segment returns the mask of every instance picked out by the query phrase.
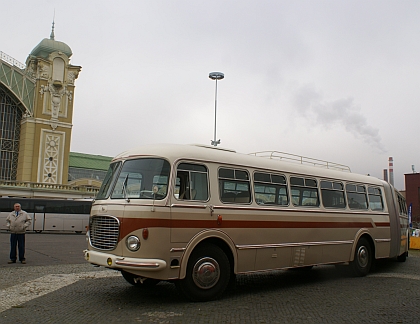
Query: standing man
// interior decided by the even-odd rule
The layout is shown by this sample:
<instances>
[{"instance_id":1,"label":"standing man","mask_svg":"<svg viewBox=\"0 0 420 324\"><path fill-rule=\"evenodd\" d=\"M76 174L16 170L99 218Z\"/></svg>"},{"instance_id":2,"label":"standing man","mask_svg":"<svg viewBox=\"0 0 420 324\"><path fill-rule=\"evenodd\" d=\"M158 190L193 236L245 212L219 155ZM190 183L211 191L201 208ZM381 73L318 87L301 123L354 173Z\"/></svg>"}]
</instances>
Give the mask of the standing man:
<instances>
[{"instance_id":1,"label":"standing man","mask_svg":"<svg viewBox=\"0 0 420 324\"><path fill-rule=\"evenodd\" d=\"M26 229L30 226L31 222L31 218L25 211L21 210L21 205L18 203L14 203L14 210L8 216L6 220L6 227L10 230L11 234L10 239L11 247L9 264L16 263L17 255L17 246L19 251L19 260L22 264L26 264L25 257L25 235Z\"/></svg>"}]
</instances>

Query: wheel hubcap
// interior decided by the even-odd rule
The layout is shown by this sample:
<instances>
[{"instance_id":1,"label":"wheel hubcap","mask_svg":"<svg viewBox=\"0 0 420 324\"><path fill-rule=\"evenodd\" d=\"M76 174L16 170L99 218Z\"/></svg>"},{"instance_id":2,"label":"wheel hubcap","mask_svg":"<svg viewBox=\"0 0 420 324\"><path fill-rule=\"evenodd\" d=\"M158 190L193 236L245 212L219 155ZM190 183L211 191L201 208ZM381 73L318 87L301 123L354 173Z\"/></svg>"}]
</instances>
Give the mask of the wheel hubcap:
<instances>
[{"instance_id":1,"label":"wheel hubcap","mask_svg":"<svg viewBox=\"0 0 420 324\"><path fill-rule=\"evenodd\" d=\"M219 280L220 276L220 268L218 262L212 258L207 257L198 260L194 266L193 271L193 281L199 288L204 289L209 289L216 285Z\"/></svg>"},{"instance_id":2,"label":"wheel hubcap","mask_svg":"<svg viewBox=\"0 0 420 324\"><path fill-rule=\"evenodd\" d=\"M367 248L364 246L360 246L357 253L358 264L363 268L367 266L369 261L369 257Z\"/></svg>"}]
</instances>

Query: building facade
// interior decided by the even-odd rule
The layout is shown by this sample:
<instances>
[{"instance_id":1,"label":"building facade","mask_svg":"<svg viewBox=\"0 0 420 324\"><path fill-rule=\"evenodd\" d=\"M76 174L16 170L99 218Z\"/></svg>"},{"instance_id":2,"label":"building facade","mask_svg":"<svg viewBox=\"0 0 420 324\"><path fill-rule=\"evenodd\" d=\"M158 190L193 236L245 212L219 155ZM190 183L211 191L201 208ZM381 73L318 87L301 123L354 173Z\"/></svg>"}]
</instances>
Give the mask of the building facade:
<instances>
[{"instance_id":1,"label":"building facade","mask_svg":"<svg viewBox=\"0 0 420 324\"><path fill-rule=\"evenodd\" d=\"M405 194L408 208L411 204L412 219L413 227L419 228L420 224L420 173L412 173L410 174L405 174Z\"/></svg>"},{"instance_id":2,"label":"building facade","mask_svg":"<svg viewBox=\"0 0 420 324\"><path fill-rule=\"evenodd\" d=\"M101 184L104 179L109 167L112 158L106 156L86 154L82 153L70 152L69 159L68 182L69 185L76 187L93 188L91 189L99 188Z\"/></svg>"},{"instance_id":3,"label":"building facade","mask_svg":"<svg viewBox=\"0 0 420 324\"><path fill-rule=\"evenodd\" d=\"M81 67L70 63L72 51L68 45L55 39L53 22L50 38L45 38L32 50L23 64L0 51L0 196L13 195L32 197L41 196L50 197L55 196L60 197L79 198L93 197L102 182L111 158L100 156L70 152L76 79L81 71Z\"/></svg>"},{"instance_id":4,"label":"building facade","mask_svg":"<svg viewBox=\"0 0 420 324\"><path fill-rule=\"evenodd\" d=\"M0 158L2 169L0 180L11 180L55 184L66 184L68 180L68 168L73 112L73 106L75 91L75 82L81 70L80 66L70 65L71 49L67 44L54 40L54 26L49 39L45 38L31 51L24 66L13 59L8 59L3 53L0 68L0 120L2 132L0 136L1 152Z\"/></svg>"}]
</instances>

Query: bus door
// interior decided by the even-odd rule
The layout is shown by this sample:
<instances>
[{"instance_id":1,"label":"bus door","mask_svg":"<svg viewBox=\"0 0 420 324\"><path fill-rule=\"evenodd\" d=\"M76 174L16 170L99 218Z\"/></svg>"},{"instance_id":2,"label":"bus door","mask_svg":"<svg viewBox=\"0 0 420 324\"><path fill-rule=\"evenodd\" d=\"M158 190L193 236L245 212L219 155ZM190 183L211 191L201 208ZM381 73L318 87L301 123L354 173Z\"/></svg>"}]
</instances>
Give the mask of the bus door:
<instances>
[{"instance_id":1,"label":"bus door","mask_svg":"<svg viewBox=\"0 0 420 324\"><path fill-rule=\"evenodd\" d=\"M190 241L199 230L200 227L204 228L217 226L217 219L213 215L212 210L208 206L212 204L209 200L208 168L203 164L191 163L180 163L177 167L177 172L175 181L174 197L171 197L171 219L172 223L171 230L171 242L182 243L186 243ZM196 224L192 227L190 224Z\"/></svg>"},{"instance_id":2,"label":"bus door","mask_svg":"<svg viewBox=\"0 0 420 324\"><path fill-rule=\"evenodd\" d=\"M34 207L33 226L33 230L38 233L43 231L44 230L45 218L45 205L35 205Z\"/></svg>"}]
</instances>

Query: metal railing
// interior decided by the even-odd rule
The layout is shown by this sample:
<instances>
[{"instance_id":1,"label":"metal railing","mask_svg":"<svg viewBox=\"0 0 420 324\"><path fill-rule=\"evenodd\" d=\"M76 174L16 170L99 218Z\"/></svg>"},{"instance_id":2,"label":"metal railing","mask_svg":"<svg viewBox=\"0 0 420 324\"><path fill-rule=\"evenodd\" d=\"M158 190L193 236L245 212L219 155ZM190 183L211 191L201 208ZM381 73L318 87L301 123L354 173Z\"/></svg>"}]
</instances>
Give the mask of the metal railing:
<instances>
[{"instance_id":1,"label":"metal railing","mask_svg":"<svg viewBox=\"0 0 420 324\"><path fill-rule=\"evenodd\" d=\"M312 158L282 152L276 151L263 151L259 152L249 153L251 155L272 159L276 159L284 161L308 165L312 165L312 166L349 172L351 172L350 167L340 164Z\"/></svg>"},{"instance_id":2,"label":"metal railing","mask_svg":"<svg viewBox=\"0 0 420 324\"><path fill-rule=\"evenodd\" d=\"M0 52L0 59L12 65L13 66L15 66L22 70L25 70L26 66L26 65L22 63L5 53L1 51Z\"/></svg>"},{"instance_id":3,"label":"metal railing","mask_svg":"<svg viewBox=\"0 0 420 324\"><path fill-rule=\"evenodd\" d=\"M81 193L91 193L96 195L99 189L86 187L77 187L69 185L61 184L38 183L21 181L7 180L0 180L0 188L10 187L14 188L29 189L27 190L34 189L56 190L59 191L75 191Z\"/></svg>"}]
</instances>

